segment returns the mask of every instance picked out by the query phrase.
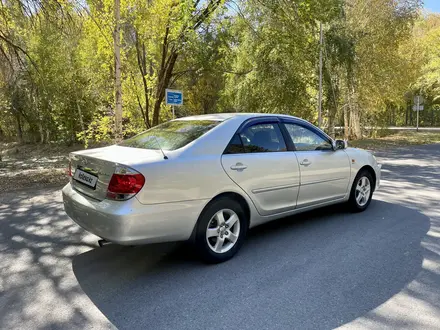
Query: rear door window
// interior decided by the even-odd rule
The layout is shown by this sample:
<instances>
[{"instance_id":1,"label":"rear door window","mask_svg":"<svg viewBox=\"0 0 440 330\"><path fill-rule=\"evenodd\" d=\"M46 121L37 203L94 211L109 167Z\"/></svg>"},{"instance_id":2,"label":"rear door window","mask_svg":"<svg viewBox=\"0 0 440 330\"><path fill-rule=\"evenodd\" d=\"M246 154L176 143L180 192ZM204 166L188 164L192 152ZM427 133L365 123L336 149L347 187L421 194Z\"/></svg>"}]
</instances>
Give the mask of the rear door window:
<instances>
[{"instance_id":1,"label":"rear door window","mask_svg":"<svg viewBox=\"0 0 440 330\"><path fill-rule=\"evenodd\" d=\"M278 124L274 123L263 123L259 124L256 124L245 129L240 135L242 142L244 146L245 152L249 153L272 152L281 152L287 150L285 142Z\"/></svg>"},{"instance_id":2,"label":"rear door window","mask_svg":"<svg viewBox=\"0 0 440 330\"><path fill-rule=\"evenodd\" d=\"M218 121L202 120L178 120L168 122L155 127L148 130L124 141L118 145L123 146L137 148L158 150L161 148L165 150L175 150L185 146L198 138L222 122Z\"/></svg>"},{"instance_id":3,"label":"rear door window","mask_svg":"<svg viewBox=\"0 0 440 330\"><path fill-rule=\"evenodd\" d=\"M244 147L240 137L239 134L235 134L231 140L224 153L227 154L237 154L244 153Z\"/></svg>"}]
</instances>

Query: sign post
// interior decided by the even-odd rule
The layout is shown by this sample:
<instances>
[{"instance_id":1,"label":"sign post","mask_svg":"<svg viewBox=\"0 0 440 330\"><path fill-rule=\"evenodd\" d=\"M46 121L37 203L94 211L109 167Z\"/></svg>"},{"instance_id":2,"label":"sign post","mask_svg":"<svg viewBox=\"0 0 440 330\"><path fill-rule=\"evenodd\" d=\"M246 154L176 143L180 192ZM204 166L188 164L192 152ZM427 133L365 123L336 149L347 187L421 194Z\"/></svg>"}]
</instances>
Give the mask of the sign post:
<instances>
[{"instance_id":1,"label":"sign post","mask_svg":"<svg viewBox=\"0 0 440 330\"><path fill-rule=\"evenodd\" d=\"M417 96L417 125L416 130L418 133L419 127L419 114L420 108L419 110L420 104L420 96Z\"/></svg>"},{"instance_id":2,"label":"sign post","mask_svg":"<svg viewBox=\"0 0 440 330\"><path fill-rule=\"evenodd\" d=\"M174 118L175 120L175 106L182 106L183 104L183 92L179 90L166 89L166 98L165 96L166 101L166 105L171 105L172 107L173 120Z\"/></svg>"},{"instance_id":3,"label":"sign post","mask_svg":"<svg viewBox=\"0 0 440 330\"><path fill-rule=\"evenodd\" d=\"M416 131L420 130L419 129L419 111L425 110L424 109L424 105L423 107L424 100L422 96L418 95L414 97L414 105L413 110L417 112L417 116Z\"/></svg>"}]
</instances>

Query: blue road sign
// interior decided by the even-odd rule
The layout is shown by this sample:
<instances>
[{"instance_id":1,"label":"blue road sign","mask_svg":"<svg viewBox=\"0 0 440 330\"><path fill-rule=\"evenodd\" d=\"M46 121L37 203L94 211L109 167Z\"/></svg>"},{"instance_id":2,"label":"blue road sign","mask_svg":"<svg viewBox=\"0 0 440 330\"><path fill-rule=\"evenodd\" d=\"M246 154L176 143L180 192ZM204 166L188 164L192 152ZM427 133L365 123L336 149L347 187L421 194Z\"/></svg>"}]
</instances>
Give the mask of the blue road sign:
<instances>
[{"instance_id":1,"label":"blue road sign","mask_svg":"<svg viewBox=\"0 0 440 330\"><path fill-rule=\"evenodd\" d=\"M166 89L166 105L181 106L183 105L183 92L178 90L176 90Z\"/></svg>"}]
</instances>

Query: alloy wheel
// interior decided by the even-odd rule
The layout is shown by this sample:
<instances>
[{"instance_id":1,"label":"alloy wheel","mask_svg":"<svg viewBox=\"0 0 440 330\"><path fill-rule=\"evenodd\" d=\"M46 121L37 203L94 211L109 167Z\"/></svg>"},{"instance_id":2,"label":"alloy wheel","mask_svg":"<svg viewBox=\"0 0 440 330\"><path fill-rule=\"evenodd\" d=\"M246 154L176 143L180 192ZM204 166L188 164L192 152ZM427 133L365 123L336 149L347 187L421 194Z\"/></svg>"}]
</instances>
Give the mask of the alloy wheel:
<instances>
[{"instance_id":1,"label":"alloy wheel","mask_svg":"<svg viewBox=\"0 0 440 330\"><path fill-rule=\"evenodd\" d=\"M370 197L371 191L371 187L370 180L366 176L362 176L359 180L356 186L355 194L355 198L358 205L362 207L368 203Z\"/></svg>"},{"instance_id":2,"label":"alloy wheel","mask_svg":"<svg viewBox=\"0 0 440 330\"><path fill-rule=\"evenodd\" d=\"M224 253L228 251L233 248L237 241L239 237L240 231L240 220L237 214L233 210L227 209L222 209L214 214L214 215L209 222L206 231L206 238L208 245L213 252L218 253Z\"/></svg>"}]
</instances>

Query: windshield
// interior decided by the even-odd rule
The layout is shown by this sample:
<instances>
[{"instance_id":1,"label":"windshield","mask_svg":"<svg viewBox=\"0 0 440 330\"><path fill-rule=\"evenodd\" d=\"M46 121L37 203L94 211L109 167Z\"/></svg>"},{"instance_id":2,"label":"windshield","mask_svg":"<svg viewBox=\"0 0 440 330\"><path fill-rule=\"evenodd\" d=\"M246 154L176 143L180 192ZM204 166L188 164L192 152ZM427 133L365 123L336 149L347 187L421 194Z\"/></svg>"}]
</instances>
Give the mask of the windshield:
<instances>
[{"instance_id":1,"label":"windshield","mask_svg":"<svg viewBox=\"0 0 440 330\"><path fill-rule=\"evenodd\" d=\"M136 148L159 150L161 148L164 150L173 150L178 149L188 144L201 136L220 123L219 121L201 120L180 120L178 121L172 121L162 124L137 135L120 143L119 145Z\"/></svg>"}]
</instances>

